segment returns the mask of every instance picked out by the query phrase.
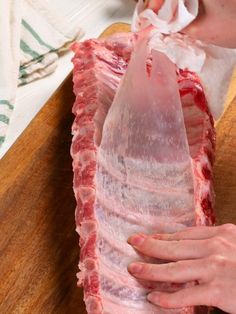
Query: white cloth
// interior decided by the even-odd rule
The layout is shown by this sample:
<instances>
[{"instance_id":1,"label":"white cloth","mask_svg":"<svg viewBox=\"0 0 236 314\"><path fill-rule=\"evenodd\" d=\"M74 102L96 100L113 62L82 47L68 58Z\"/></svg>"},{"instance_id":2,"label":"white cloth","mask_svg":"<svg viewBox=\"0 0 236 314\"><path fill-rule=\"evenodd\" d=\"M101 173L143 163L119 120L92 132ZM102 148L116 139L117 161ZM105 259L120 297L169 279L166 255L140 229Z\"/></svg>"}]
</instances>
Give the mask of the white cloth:
<instances>
[{"instance_id":1,"label":"white cloth","mask_svg":"<svg viewBox=\"0 0 236 314\"><path fill-rule=\"evenodd\" d=\"M12 111L14 108L14 103L17 89L17 85L25 84L52 73L56 68L60 52L66 49L69 43L78 38L82 33L76 22L72 23L68 23L67 16L58 16L57 8L51 6L49 0L39 1L41 0L0 0L0 66L1 70L0 81L0 146L4 142Z\"/></svg>"},{"instance_id":2,"label":"white cloth","mask_svg":"<svg viewBox=\"0 0 236 314\"><path fill-rule=\"evenodd\" d=\"M151 24L157 28L161 33L166 34L179 32L181 30L191 23L195 18L197 16L199 7L198 0L186 0L188 1L180 0L166 0L161 7L157 15L153 10L149 9L145 9L144 1L139 0L136 7L133 18L132 31L138 31L146 27Z\"/></svg>"},{"instance_id":3,"label":"white cloth","mask_svg":"<svg viewBox=\"0 0 236 314\"><path fill-rule=\"evenodd\" d=\"M178 33L193 21L197 17L199 7L198 0L166 0L157 14L150 9L145 9L143 0L139 0L135 10L132 26L132 31L138 31L143 29L152 24L156 28L152 33L152 37L150 40L150 47L164 53L168 56L171 61L176 64L178 68L184 69L186 68L197 73L201 80L208 102L212 114L215 119L218 119L224 111L224 105L227 92L236 61L236 51L232 49L223 48L204 43L198 40L194 40L185 35Z\"/></svg>"}]
</instances>

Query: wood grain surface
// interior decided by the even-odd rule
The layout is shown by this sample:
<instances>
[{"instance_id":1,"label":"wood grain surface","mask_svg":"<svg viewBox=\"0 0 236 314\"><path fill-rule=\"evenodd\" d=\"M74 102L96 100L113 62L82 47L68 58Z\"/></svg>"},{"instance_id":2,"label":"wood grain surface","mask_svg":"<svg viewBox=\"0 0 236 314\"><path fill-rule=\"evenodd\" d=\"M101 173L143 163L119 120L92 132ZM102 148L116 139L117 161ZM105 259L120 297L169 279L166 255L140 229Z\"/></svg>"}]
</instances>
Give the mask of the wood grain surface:
<instances>
[{"instance_id":1,"label":"wood grain surface","mask_svg":"<svg viewBox=\"0 0 236 314\"><path fill-rule=\"evenodd\" d=\"M72 76L70 75L50 99L10 150L0 162L0 250L1 254L0 275L0 314L43 314L47 313L60 314L86 314L85 308L83 303L82 290L76 287L76 279L77 265L79 257L78 238L75 232L74 216L75 202L72 189L72 173L70 152L72 115L71 110L74 99L72 88ZM217 127L217 156L215 166L215 184L217 199L217 206L218 223L231 222L236 223L236 156L235 152L236 142L236 98L231 104ZM123 24L115 24L106 31L103 36L119 31L127 31L129 27Z\"/></svg>"}]
</instances>

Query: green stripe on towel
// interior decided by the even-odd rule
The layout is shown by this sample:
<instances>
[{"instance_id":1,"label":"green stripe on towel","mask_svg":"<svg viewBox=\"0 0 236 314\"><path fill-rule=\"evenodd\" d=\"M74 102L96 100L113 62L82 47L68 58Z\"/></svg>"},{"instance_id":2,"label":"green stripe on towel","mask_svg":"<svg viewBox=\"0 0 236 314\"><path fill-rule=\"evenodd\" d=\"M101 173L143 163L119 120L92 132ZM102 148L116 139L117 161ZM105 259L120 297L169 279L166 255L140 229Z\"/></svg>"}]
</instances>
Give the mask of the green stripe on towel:
<instances>
[{"instance_id":1,"label":"green stripe on towel","mask_svg":"<svg viewBox=\"0 0 236 314\"><path fill-rule=\"evenodd\" d=\"M28 75L26 71L23 67L20 67L20 73L19 78L24 77Z\"/></svg>"},{"instance_id":2,"label":"green stripe on towel","mask_svg":"<svg viewBox=\"0 0 236 314\"><path fill-rule=\"evenodd\" d=\"M0 105L6 105L10 108L9 109L13 110L14 108L12 104L7 100L0 100Z\"/></svg>"},{"instance_id":3,"label":"green stripe on towel","mask_svg":"<svg viewBox=\"0 0 236 314\"><path fill-rule=\"evenodd\" d=\"M0 147L2 143L3 145L4 140L5 142L5 137L4 136L0 136Z\"/></svg>"},{"instance_id":4,"label":"green stripe on towel","mask_svg":"<svg viewBox=\"0 0 236 314\"><path fill-rule=\"evenodd\" d=\"M9 124L9 119L6 115L2 114L0 114L0 122L2 122L6 124Z\"/></svg>"},{"instance_id":5,"label":"green stripe on towel","mask_svg":"<svg viewBox=\"0 0 236 314\"><path fill-rule=\"evenodd\" d=\"M33 51L22 39L20 42L20 47L23 52L29 55L34 59L36 59L40 57L40 53L39 55L36 51Z\"/></svg>"},{"instance_id":6,"label":"green stripe on towel","mask_svg":"<svg viewBox=\"0 0 236 314\"><path fill-rule=\"evenodd\" d=\"M44 46L51 50L55 50L55 48L54 48L43 41L41 38L29 24L23 19L22 21L22 25L27 29L38 42L40 44L43 46Z\"/></svg>"},{"instance_id":7,"label":"green stripe on towel","mask_svg":"<svg viewBox=\"0 0 236 314\"><path fill-rule=\"evenodd\" d=\"M20 77L18 82L18 86L26 85L28 82L26 78L24 77Z\"/></svg>"}]
</instances>

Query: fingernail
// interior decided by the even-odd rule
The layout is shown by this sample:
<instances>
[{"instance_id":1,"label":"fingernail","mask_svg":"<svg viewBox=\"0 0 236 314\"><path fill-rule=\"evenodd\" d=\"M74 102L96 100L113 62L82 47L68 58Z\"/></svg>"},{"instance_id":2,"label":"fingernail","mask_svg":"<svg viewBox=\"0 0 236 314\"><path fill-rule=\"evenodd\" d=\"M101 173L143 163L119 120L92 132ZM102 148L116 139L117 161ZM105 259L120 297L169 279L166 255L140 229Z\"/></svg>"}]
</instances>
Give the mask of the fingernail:
<instances>
[{"instance_id":1,"label":"fingernail","mask_svg":"<svg viewBox=\"0 0 236 314\"><path fill-rule=\"evenodd\" d=\"M149 293L147 296L147 300L152 303L156 303L155 304L159 303L159 298L160 294L157 292L151 292L153 293Z\"/></svg>"},{"instance_id":2,"label":"fingernail","mask_svg":"<svg viewBox=\"0 0 236 314\"><path fill-rule=\"evenodd\" d=\"M135 273L140 273L142 271L143 267L141 263L133 263L128 266L128 270L129 272L134 274Z\"/></svg>"},{"instance_id":3,"label":"fingernail","mask_svg":"<svg viewBox=\"0 0 236 314\"><path fill-rule=\"evenodd\" d=\"M133 246L138 246L142 245L142 244L144 241L146 237L144 236L146 235L141 235L142 234L138 235L135 235L131 237L128 239L128 243Z\"/></svg>"}]
</instances>

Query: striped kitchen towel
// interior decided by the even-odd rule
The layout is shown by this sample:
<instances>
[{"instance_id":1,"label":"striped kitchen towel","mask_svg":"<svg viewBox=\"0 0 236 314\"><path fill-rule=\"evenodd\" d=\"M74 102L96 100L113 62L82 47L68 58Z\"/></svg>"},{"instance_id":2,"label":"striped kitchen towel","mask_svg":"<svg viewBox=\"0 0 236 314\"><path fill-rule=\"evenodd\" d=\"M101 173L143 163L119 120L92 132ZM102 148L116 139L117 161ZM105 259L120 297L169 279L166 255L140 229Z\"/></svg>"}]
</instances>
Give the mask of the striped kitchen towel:
<instances>
[{"instance_id":1,"label":"striped kitchen towel","mask_svg":"<svg viewBox=\"0 0 236 314\"><path fill-rule=\"evenodd\" d=\"M67 49L70 43L82 35L81 29L77 26L77 21L69 22L67 16L61 16L56 7L51 5L49 0L0 0L0 67L1 71L0 80L0 146L4 142L11 115L14 108L17 86L25 84L50 74L56 69L60 53Z\"/></svg>"}]
</instances>

